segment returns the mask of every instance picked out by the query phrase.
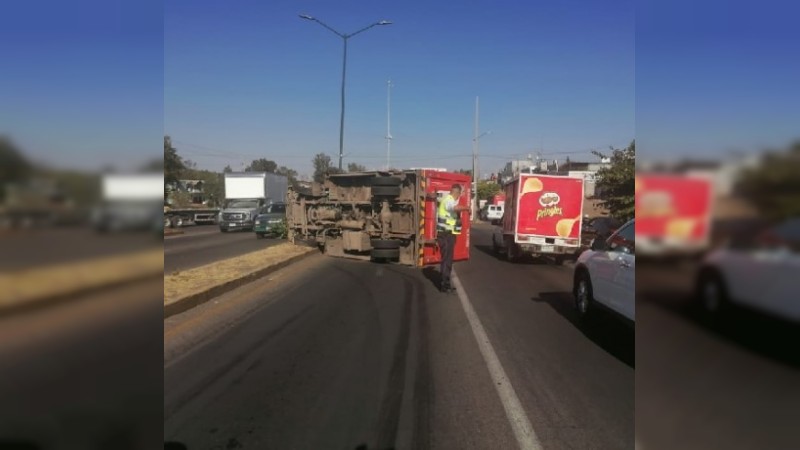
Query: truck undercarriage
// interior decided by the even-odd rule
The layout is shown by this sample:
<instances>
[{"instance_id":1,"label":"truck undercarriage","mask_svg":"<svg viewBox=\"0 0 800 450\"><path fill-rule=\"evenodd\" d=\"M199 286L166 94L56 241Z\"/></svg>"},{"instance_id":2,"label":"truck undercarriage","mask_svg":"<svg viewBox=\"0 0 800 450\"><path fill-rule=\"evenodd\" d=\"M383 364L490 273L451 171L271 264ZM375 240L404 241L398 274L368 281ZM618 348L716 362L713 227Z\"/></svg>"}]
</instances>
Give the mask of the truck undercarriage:
<instances>
[{"instance_id":1,"label":"truck undercarriage","mask_svg":"<svg viewBox=\"0 0 800 450\"><path fill-rule=\"evenodd\" d=\"M424 197L416 171L399 172L372 172L330 175L323 183L314 183L309 191L290 190L287 200L287 226L290 240L303 239L316 241L327 255L368 260L394 260L406 265L416 265L421 236L420 228Z\"/></svg>"}]
</instances>

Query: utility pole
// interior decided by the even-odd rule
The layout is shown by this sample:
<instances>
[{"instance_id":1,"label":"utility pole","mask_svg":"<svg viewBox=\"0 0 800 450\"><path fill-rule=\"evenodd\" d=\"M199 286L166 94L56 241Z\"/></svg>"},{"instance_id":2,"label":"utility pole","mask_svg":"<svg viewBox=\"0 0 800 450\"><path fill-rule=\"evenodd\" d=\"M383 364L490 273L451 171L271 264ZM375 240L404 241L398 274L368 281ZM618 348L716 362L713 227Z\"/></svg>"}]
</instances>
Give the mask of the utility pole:
<instances>
[{"instance_id":1,"label":"utility pole","mask_svg":"<svg viewBox=\"0 0 800 450\"><path fill-rule=\"evenodd\" d=\"M474 129L473 150L473 168L472 166L473 184L474 188L470 190L473 195L474 193L474 200L472 200L471 219L473 222L476 218L478 202L477 192L478 178L477 173L478 169L479 129L479 97L476 96L475 107Z\"/></svg>"},{"instance_id":2,"label":"utility pole","mask_svg":"<svg viewBox=\"0 0 800 450\"><path fill-rule=\"evenodd\" d=\"M391 102L391 89L393 85L390 79L387 82L387 132L386 136L387 144L387 157L386 170L388 171L391 167L390 157L391 153L391 140L392 140L390 124Z\"/></svg>"}]
</instances>

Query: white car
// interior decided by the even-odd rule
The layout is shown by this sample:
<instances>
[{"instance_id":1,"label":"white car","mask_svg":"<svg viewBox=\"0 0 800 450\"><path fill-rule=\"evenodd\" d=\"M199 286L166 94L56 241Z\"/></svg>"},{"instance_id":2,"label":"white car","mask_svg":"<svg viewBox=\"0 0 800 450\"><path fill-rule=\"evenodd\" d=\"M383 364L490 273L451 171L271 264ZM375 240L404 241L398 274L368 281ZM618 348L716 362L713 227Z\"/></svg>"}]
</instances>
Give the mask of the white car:
<instances>
[{"instance_id":1,"label":"white car","mask_svg":"<svg viewBox=\"0 0 800 450\"><path fill-rule=\"evenodd\" d=\"M731 305L752 309L788 321L796 323L800 322L800 298L796 289L797 278L800 273L800 219L792 219L756 238L752 244L716 249L706 256L698 273L696 288L697 300L706 313L714 315L725 312Z\"/></svg>"},{"instance_id":2,"label":"white car","mask_svg":"<svg viewBox=\"0 0 800 450\"><path fill-rule=\"evenodd\" d=\"M503 216L504 209L503 205L488 205L487 211L486 213L486 217L491 223L495 223L501 220Z\"/></svg>"},{"instance_id":3,"label":"white car","mask_svg":"<svg viewBox=\"0 0 800 450\"><path fill-rule=\"evenodd\" d=\"M595 308L601 307L611 311L622 318L629 324L635 324L635 221L631 220L606 239L597 239L592 242L591 248L580 255L575 265L573 289L576 309L583 320L592 314Z\"/></svg>"}]
</instances>

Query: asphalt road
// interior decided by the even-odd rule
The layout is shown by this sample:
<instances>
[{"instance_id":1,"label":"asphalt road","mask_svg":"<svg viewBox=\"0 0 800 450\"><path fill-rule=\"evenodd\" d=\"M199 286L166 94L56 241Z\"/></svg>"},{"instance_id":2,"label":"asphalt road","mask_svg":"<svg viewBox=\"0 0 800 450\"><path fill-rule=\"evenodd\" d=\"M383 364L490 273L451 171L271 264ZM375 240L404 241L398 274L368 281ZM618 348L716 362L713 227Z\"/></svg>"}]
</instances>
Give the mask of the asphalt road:
<instances>
[{"instance_id":1,"label":"asphalt road","mask_svg":"<svg viewBox=\"0 0 800 450\"><path fill-rule=\"evenodd\" d=\"M277 448L406 449L512 449L518 442L507 413L510 403L498 393L512 391L543 448L634 448L634 332L620 323L608 318L589 331L577 328L570 298L571 268L532 263L511 265L486 252L491 239L486 226L473 232L473 259L455 266L467 297L441 294L435 288L436 271L312 256L271 276L242 287L201 306L165 320L165 439L185 443L189 449ZM496 367L479 346L463 302L471 305L507 378L498 383Z\"/></svg>"},{"instance_id":2,"label":"asphalt road","mask_svg":"<svg viewBox=\"0 0 800 450\"><path fill-rule=\"evenodd\" d=\"M284 240L271 238L257 239L254 233L250 231L234 231L226 233L221 232L218 227L210 225L206 226L190 226L183 228L184 234L164 237L164 273L166 274L188 269L211 263L218 260L230 258L284 242Z\"/></svg>"},{"instance_id":3,"label":"asphalt road","mask_svg":"<svg viewBox=\"0 0 800 450\"><path fill-rule=\"evenodd\" d=\"M139 251L151 247L159 247L162 243L159 237L147 232L138 232L99 234L87 227L57 227L55 228L8 232L0 236L0 271L17 270L46 265L64 263Z\"/></svg>"},{"instance_id":4,"label":"asphalt road","mask_svg":"<svg viewBox=\"0 0 800 450\"><path fill-rule=\"evenodd\" d=\"M689 264L678 266L640 264L637 268L637 312L636 349L638 364L636 383L636 425L637 439L643 450L679 449L800 449L800 435L797 431L797 418L800 414L800 353L797 348L800 337L797 327L750 311L739 310L724 320L709 320L693 306L691 293L695 269Z\"/></svg>"},{"instance_id":5,"label":"asphalt road","mask_svg":"<svg viewBox=\"0 0 800 450\"><path fill-rule=\"evenodd\" d=\"M161 447L163 436L163 339L163 279L156 278L123 287L99 291L42 309L0 316L0 448L51 450L103 450L110 449L147 450Z\"/></svg>"}]
</instances>

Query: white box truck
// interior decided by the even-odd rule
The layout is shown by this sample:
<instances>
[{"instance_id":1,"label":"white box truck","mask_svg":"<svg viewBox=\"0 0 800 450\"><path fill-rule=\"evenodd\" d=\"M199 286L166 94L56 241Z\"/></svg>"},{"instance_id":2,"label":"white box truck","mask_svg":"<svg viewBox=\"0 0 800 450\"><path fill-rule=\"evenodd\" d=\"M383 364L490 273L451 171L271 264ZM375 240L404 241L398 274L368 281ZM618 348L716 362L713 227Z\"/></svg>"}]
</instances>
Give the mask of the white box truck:
<instances>
[{"instance_id":1,"label":"white box truck","mask_svg":"<svg viewBox=\"0 0 800 450\"><path fill-rule=\"evenodd\" d=\"M285 201L288 188L288 178L283 175L261 172L242 172L240 173L226 173L224 182L225 186L225 202L222 210L219 215L218 223L221 231L226 232L232 230L253 230L254 220L264 206Z\"/></svg>"},{"instance_id":2,"label":"white box truck","mask_svg":"<svg viewBox=\"0 0 800 450\"><path fill-rule=\"evenodd\" d=\"M94 210L92 216L92 225L98 232L132 230L140 230L144 231L161 229L163 225L163 209L164 187L163 174L106 174L102 176L101 181L102 202Z\"/></svg>"}]
</instances>

